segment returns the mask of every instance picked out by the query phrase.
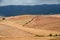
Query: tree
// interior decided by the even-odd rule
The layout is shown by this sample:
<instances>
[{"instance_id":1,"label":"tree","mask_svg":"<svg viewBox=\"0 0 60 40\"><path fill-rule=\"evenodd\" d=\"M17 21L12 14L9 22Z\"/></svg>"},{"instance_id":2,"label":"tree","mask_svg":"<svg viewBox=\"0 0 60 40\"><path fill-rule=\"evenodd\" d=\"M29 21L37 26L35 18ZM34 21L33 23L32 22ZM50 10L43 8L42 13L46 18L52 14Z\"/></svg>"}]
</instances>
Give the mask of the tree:
<instances>
[{"instance_id":1,"label":"tree","mask_svg":"<svg viewBox=\"0 0 60 40\"><path fill-rule=\"evenodd\" d=\"M5 18L2 18L2 20L5 20Z\"/></svg>"},{"instance_id":2,"label":"tree","mask_svg":"<svg viewBox=\"0 0 60 40\"><path fill-rule=\"evenodd\" d=\"M54 36L51 34L49 34L49 36Z\"/></svg>"},{"instance_id":3,"label":"tree","mask_svg":"<svg viewBox=\"0 0 60 40\"><path fill-rule=\"evenodd\" d=\"M60 34L59 35L60 37Z\"/></svg>"},{"instance_id":4,"label":"tree","mask_svg":"<svg viewBox=\"0 0 60 40\"><path fill-rule=\"evenodd\" d=\"M54 36L58 36L56 33Z\"/></svg>"}]
</instances>

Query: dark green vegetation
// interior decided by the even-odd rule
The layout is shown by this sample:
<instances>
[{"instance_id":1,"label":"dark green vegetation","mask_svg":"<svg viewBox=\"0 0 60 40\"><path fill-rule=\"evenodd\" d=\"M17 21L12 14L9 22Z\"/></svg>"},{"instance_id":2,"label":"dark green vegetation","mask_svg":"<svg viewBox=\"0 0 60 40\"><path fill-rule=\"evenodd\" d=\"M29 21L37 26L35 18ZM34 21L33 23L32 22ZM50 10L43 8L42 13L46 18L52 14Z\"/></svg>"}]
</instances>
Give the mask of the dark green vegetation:
<instances>
[{"instance_id":1,"label":"dark green vegetation","mask_svg":"<svg viewBox=\"0 0 60 40\"><path fill-rule=\"evenodd\" d=\"M4 6L0 6L0 15L3 16L12 16L19 15L28 14L32 14L36 15L34 14L39 15L40 14L44 15L47 14L45 15L52 14L60 14L60 4L54 4L50 5L41 5L29 6L17 5L18 6L14 5Z\"/></svg>"}]
</instances>

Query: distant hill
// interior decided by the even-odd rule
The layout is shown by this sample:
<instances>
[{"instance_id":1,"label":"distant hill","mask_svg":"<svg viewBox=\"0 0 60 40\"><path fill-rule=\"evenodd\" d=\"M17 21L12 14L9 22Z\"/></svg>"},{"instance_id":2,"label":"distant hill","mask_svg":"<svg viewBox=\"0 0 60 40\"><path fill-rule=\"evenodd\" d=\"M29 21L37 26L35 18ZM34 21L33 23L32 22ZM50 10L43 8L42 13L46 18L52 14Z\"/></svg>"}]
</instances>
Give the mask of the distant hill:
<instances>
[{"instance_id":1,"label":"distant hill","mask_svg":"<svg viewBox=\"0 0 60 40\"><path fill-rule=\"evenodd\" d=\"M41 5L29 6L18 5L14 5L4 6L0 6L0 15L3 16L12 16L25 14L60 14L60 4L54 4L50 5L44 4L45 5Z\"/></svg>"}]
</instances>

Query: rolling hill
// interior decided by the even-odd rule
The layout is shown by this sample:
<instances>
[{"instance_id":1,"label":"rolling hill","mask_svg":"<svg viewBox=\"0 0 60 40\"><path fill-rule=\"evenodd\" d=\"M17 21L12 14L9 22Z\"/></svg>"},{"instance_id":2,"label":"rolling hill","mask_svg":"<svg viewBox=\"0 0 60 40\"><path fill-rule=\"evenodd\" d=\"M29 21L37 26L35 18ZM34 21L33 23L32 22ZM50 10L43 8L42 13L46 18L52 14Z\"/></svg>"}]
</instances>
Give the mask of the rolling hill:
<instances>
[{"instance_id":1,"label":"rolling hill","mask_svg":"<svg viewBox=\"0 0 60 40\"><path fill-rule=\"evenodd\" d=\"M56 38L54 37L50 37L47 35L52 34L60 34L60 17L56 17L59 15L19 15L21 16L17 16L5 17L5 20L0 21L0 36L3 36L1 37L0 38L2 40L48 40L52 38ZM45 37L36 37L36 35L43 35Z\"/></svg>"},{"instance_id":2,"label":"rolling hill","mask_svg":"<svg viewBox=\"0 0 60 40\"><path fill-rule=\"evenodd\" d=\"M29 23L25 25L26 27L35 28L42 29L51 30L60 31L60 17L57 16L59 15L55 16L35 16L33 20Z\"/></svg>"}]
</instances>

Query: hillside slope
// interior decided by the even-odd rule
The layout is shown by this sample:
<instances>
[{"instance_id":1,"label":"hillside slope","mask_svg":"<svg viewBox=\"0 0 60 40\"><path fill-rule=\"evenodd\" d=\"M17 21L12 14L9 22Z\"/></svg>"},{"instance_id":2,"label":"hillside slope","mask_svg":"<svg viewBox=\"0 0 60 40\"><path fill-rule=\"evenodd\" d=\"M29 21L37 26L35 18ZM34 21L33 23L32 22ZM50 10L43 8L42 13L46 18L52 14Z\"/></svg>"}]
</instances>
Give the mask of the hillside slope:
<instances>
[{"instance_id":1,"label":"hillside slope","mask_svg":"<svg viewBox=\"0 0 60 40\"><path fill-rule=\"evenodd\" d=\"M35 28L44 29L53 30L60 31L60 17L57 16L59 15L55 16L35 16L33 20L29 23L25 25L26 27Z\"/></svg>"},{"instance_id":2,"label":"hillside slope","mask_svg":"<svg viewBox=\"0 0 60 40\"><path fill-rule=\"evenodd\" d=\"M17 24L30 28L37 28L42 29L51 30L60 31L60 16L58 15L23 15L21 16L9 17L6 19Z\"/></svg>"},{"instance_id":3,"label":"hillside slope","mask_svg":"<svg viewBox=\"0 0 60 40\"><path fill-rule=\"evenodd\" d=\"M32 35L26 32L15 27L9 26L4 24L0 24L0 35L6 37L28 37L32 36Z\"/></svg>"},{"instance_id":4,"label":"hillside slope","mask_svg":"<svg viewBox=\"0 0 60 40\"><path fill-rule=\"evenodd\" d=\"M4 37L1 38L1 37L0 38L3 40L47 40L52 38L47 36L50 34L60 34L60 17L57 17L49 15L50 16L46 15L48 16L44 15L22 15L20 16L16 16L6 17L4 21L3 19L0 23L0 36L4 36ZM45 37L34 37L37 35L43 35Z\"/></svg>"}]
</instances>

